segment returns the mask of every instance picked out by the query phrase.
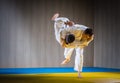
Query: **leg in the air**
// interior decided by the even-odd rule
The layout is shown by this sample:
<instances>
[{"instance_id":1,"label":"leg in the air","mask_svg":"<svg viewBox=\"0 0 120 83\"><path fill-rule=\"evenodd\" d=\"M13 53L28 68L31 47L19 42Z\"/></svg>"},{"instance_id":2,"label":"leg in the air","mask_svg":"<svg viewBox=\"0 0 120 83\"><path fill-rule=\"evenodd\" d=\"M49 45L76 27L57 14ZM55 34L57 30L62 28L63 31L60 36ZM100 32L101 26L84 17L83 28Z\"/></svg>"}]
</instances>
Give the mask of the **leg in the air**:
<instances>
[{"instance_id":1,"label":"leg in the air","mask_svg":"<svg viewBox=\"0 0 120 83\"><path fill-rule=\"evenodd\" d=\"M66 59L61 63L63 65L68 63L69 62L74 49L75 48L65 48L64 55Z\"/></svg>"}]
</instances>

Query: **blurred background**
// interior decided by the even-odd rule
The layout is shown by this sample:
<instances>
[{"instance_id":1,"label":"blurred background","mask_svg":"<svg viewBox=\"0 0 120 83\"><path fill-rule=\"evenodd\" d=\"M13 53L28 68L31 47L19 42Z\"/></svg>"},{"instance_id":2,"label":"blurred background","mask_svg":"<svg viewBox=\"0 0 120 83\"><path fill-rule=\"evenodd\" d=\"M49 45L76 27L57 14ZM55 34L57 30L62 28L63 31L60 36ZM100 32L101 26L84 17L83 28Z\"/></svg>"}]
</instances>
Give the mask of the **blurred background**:
<instances>
[{"instance_id":1,"label":"blurred background","mask_svg":"<svg viewBox=\"0 0 120 83\"><path fill-rule=\"evenodd\" d=\"M75 53L73 53L71 60L71 62L64 66L59 65L64 59L64 48L62 48L56 40L55 37L54 30L53 21L51 21L51 17L57 12L59 13L61 17L66 17L75 22L76 23L84 25L94 29L95 38L84 51L84 67L95 67L116 68L120 69L120 43L119 45L120 39L120 35L119 31L120 25L120 1L118 0L111 0L107 1L97 0L0 0L0 68L17 68L50 67L73 67L74 65L74 61Z\"/></svg>"}]
</instances>

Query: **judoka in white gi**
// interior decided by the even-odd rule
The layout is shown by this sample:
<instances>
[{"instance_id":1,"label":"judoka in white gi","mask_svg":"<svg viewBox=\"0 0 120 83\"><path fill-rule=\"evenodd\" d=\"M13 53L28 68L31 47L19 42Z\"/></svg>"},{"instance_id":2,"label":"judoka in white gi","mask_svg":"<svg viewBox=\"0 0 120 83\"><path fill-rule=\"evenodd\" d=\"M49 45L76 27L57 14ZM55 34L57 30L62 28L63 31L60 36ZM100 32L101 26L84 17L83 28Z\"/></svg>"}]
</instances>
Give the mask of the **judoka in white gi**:
<instances>
[{"instance_id":1,"label":"judoka in white gi","mask_svg":"<svg viewBox=\"0 0 120 83\"><path fill-rule=\"evenodd\" d=\"M59 17L59 14L58 13L56 14L52 17L52 20L54 20L54 26L56 39L60 44L61 46L65 48L64 54L65 58L65 60L60 64L65 64L69 62L74 49L76 50L75 63L74 70L78 71L78 77L81 77L80 73L82 72L83 64L83 49L85 46L89 46L88 45L93 39L93 34L92 29L90 29L87 27L83 25L75 24L67 18L63 17Z\"/></svg>"}]
</instances>

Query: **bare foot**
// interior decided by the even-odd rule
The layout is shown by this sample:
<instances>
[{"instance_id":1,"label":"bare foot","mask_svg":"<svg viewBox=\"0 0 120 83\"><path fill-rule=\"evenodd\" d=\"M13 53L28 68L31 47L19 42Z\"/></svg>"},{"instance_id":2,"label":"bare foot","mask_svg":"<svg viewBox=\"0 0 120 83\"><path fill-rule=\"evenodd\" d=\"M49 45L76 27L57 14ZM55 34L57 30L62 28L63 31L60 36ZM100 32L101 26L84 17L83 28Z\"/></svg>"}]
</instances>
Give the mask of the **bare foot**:
<instances>
[{"instance_id":1,"label":"bare foot","mask_svg":"<svg viewBox=\"0 0 120 83\"><path fill-rule=\"evenodd\" d=\"M67 64L70 60L71 59L66 59L60 64L62 65Z\"/></svg>"},{"instance_id":2,"label":"bare foot","mask_svg":"<svg viewBox=\"0 0 120 83\"><path fill-rule=\"evenodd\" d=\"M81 73L82 72L78 71L78 78L82 78Z\"/></svg>"},{"instance_id":3,"label":"bare foot","mask_svg":"<svg viewBox=\"0 0 120 83\"><path fill-rule=\"evenodd\" d=\"M59 13L55 13L57 14L54 14L51 20L55 21L54 20L58 17L59 17Z\"/></svg>"}]
</instances>

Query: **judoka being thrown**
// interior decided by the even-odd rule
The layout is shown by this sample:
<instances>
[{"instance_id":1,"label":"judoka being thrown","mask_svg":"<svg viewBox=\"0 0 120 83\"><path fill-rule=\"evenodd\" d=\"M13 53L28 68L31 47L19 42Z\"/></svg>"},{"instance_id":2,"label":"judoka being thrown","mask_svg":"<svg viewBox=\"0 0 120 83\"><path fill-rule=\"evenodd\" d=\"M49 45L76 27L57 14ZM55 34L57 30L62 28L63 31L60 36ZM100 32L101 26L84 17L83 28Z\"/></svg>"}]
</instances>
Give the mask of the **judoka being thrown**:
<instances>
[{"instance_id":1,"label":"judoka being thrown","mask_svg":"<svg viewBox=\"0 0 120 83\"><path fill-rule=\"evenodd\" d=\"M65 60L60 64L65 64L69 62L74 49L76 50L75 63L74 70L78 71L78 77L81 77L81 75L83 64L83 51L84 47L88 46L88 44L93 40L94 34L93 36L93 31L92 29L85 26L84 25L74 24L75 23L71 21L67 18L63 17L59 17L59 13L57 13L53 15L52 19L54 22L54 27L56 40L58 41L61 46L65 48L64 52Z\"/></svg>"}]
</instances>

